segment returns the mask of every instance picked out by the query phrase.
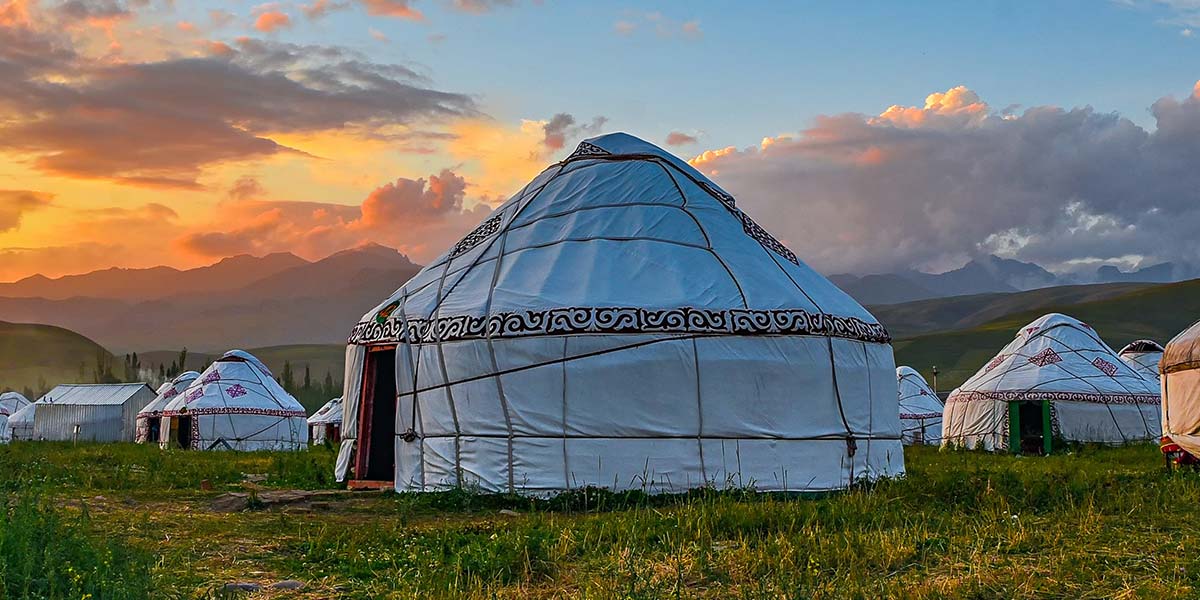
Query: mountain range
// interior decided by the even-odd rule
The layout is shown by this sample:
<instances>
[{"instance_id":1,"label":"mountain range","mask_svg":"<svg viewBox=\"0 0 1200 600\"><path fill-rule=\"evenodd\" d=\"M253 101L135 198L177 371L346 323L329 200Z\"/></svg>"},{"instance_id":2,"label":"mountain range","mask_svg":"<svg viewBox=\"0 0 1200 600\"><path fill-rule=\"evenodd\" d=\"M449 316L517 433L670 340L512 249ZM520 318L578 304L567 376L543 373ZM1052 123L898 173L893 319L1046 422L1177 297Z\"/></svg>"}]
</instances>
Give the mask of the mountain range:
<instances>
[{"instance_id":1,"label":"mountain range","mask_svg":"<svg viewBox=\"0 0 1200 600\"><path fill-rule=\"evenodd\" d=\"M935 298L991 293L1011 293L1058 286L1103 283L1167 283L1200 276L1195 270L1175 263L1162 263L1126 273L1111 265L1100 266L1090 277L1077 274L1056 275L1035 264L989 255L970 261L960 268L937 274L909 270L893 273L864 275L838 274L830 276L831 280L861 303L871 305L895 304Z\"/></svg>"},{"instance_id":2,"label":"mountain range","mask_svg":"<svg viewBox=\"0 0 1200 600\"><path fill-rule=\"evenodd\" d=\"M73 330L116 352L177 349L184 346L197 351L219 352L232 347L254 347L343 342L357 319L414 275L421 268L396 250L377 245L366 245L311 262L286 252L259 257L235 256L206 267L184 270L162 267L146 269L111 269L51 279L37 275L0 286L0 320L55 325Z\"/></svg>"}]
</instances>

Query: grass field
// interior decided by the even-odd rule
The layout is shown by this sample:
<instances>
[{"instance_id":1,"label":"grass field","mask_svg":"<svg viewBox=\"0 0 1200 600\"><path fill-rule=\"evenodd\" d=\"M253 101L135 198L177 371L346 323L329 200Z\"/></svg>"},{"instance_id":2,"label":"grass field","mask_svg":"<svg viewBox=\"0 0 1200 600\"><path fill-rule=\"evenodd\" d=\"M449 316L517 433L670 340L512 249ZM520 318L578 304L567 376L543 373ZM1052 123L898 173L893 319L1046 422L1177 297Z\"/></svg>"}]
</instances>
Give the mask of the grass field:
<instances>
[{"instance_id":1,"label":"grass field","mask_svg":"<svg viewBox=\"0 0 1200 600\"><path fill-rule=\"evenodd\" d=\"M434 597L515 598L806 598L908 597L915 598L1072 598L1193 597L1200 593L1200 557L1190 553L1200 527L1200 473L1167 473L1154 446L1081 450L1044 459L920 448L907 450L908 477L818 498L708 490L677 497L579 492L548 500L476 495L462 491L417 495L336 493L300 509L214 513L212 502L224 492L244 489L243 474L257 474L263 488L328 488L333 451L323 448L293 455L168 452L126 445L72 447L25 443L0 448L0 487L7 509L0 521L0 597L214 597L225 582L303 580L306 587L285 597L417 598ZM283 597L283 592L261 592L251 597Z\"/></svg>"}]
</instances>

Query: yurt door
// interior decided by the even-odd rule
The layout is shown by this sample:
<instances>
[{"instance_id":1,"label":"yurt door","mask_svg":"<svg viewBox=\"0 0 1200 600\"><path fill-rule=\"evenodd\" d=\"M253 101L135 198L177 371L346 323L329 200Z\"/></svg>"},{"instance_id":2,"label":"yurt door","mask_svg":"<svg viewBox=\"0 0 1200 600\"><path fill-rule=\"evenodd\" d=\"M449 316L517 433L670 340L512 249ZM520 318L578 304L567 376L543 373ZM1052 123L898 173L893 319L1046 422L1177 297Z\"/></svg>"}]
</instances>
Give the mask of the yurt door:
<instances>
[{"instance_id":1,"label":"yurt door","mask_svg":"<svg viewBox=\"0 0 1200 600\"><path fill-rule=\"evenodd\" d=\"M373 348L367 353L364 377L364 386L360 408L359 445L355 472L358 479L374 481L392 481L395 476L395 429L397 394L395 374L396 348L392 347Z\"/></svg>"},{"instance_id":2,"label":"yurt door","mask_svg":"<svg viewBox=\"0 0 1200 600\"><path fill-rule=\"evenodd\" d=\"M1025 401L1009 403L1010 452L1024 454L1051 454L1051 441L1050 408L1049 401L1041 401Z\"/></svg>"}]
</instances>

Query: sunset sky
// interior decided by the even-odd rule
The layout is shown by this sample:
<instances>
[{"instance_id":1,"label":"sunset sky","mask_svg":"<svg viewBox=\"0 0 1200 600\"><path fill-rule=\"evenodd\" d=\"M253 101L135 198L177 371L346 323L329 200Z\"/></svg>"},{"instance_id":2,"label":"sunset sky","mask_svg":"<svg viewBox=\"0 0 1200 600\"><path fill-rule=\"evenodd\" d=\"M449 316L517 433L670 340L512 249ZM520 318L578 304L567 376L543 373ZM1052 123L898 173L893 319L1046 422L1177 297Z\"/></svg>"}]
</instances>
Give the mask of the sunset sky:
<instances>
[{"instance_id":1,"label":"sunset sky","mask_svg":"<svg viewBox=\"0 0 1200 600\"><path fill-rule=\"evenodd\" d=\"M0 282L38 273L53 276L110 267L199 266L236 254L288 251L313 260L369 241L393 246L420 263L439 254L536 173L592 134L625 130L691 160L803 259L825 273L951 268L987 252L1034 262L1058 272L1200 260L1200 4L1195 1L860 3L691 2L623 3L544 0L311 0L259 3L228 0L0 0Z\"/></svg>"}]
</instances>

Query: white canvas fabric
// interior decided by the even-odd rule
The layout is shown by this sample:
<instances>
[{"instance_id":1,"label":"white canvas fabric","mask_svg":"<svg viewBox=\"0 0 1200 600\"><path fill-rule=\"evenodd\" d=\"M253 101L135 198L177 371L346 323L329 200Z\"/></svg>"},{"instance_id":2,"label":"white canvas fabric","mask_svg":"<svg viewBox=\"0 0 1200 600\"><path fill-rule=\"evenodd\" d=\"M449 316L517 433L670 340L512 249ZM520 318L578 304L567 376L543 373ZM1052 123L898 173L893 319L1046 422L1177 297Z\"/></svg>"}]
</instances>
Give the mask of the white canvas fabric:
<instances>
[{"instance_id":1,"label":"white canvas fabric","mask_svg":"<svg viewBox=\"0 0 1200 600\"><path fill-rule=\"evenodd\" d=\"M24 440L25 441L33 440L33 430L35 415L37 406L36 402L28 404L12 413L7 419L7 429L10 441Z\"/></svg>"},{"instance_id":2,"label":"white canvas fabric","mask_svg":"<svg viewBox=\"0 0 1200 600\"><path fill-rule=\"evenodd\" d=\"M741 485L763 490L825 490L846 488L852 481L904 473L893 359L888 333L868 311L804 263L745 214L731 196L683 161L647 142L625 134L611 134L584 141L569 158L548 168L459 242L366 315L349 336L351 347L396 345L397 407L395 438L395 489L434 490L458 486L536 494L589 486L671 492L704 485ZM359 432L350 430L357 390L347 383L344 440L337 476L345 477ZM347 377L362 373L367 353L348 354Z\"/></svg>"},{"instance_id":3,"label":"white canvas fabric","mask_svg":"<svg viewBox=\"0 0 1200 600\"><path fill-rule=\"evenodd\" d=\"M200 375L195 371L185 371L170 381L164 382L157 391L155 399L137 414L135 437L135 443L158 443L160 430L158 421L161 419L164 408L190 385Z\"/></svg>"},{"instance_id":4,"label":"white canvas fabric","mask_svg":"<svg viewBox=\"0 0 1200 600\"><path fill-rule=\"evenodd\" d=\"M1121 349L1118 354L1125 363L1141 376L1152 382L1156 383L1160 380L1159 365L1163 355L1163 347L1156 342L1150 340L1142 339L1130 343Z\"/></svg>"},{"instance_id":5,"label":"white canvas fabric","mask_svg":"<svg viewBox=\"0 0 1200 600\"><path fill-rule=\"evenodd\" d=\"M309 427L311 444L324 444L327 426L333 426L340 427L343 415L342 406L342 399L338 397L332 399L310 416L307 421Z\"/></svg>"},{"instance_id":6,"label":"white canvas fabric","mask_svg":"<svg viewBox=\"0 0 1200 600\"><path fill-rule=\"evenodd\" d=\"M9 443L12 439L12 432L9 426L9 421L10 417L20 410L31 405L30 401L21 394L16 392L5 392L0 395L0 444Z\"/></svg>"},{"instance_id":7,"label":"white canvas fabric","mask_svg":"<svg viewBox=\"0 0 1200 600\"><path fill-rule=\"evenodd\" d=\"M1197 322L1172 339L1165 347L1160 364L1162 403L1162 434L1193 456L1200 456L1200 322Z\"/></svg>"},{"instance_id":8,"label":"white canvas fabric","mask_svg":"<svg viewBox=\"0 0 1200 600\"><path fill-rule=\"evenodd\" d=\"M349 345L346 350L344 364L343 418L340 431L341 441L335 465L335 480L344 483L349 472L357 441L358 413L363 388L364 366L366 347L361 345Z\"/></svg>"},{"instance_id":9,"label":"white canvas fabric","mask_svg":"<svg viewBox=\"0 0 1200 600\"><path fill-rule=\"evenodd\" d=\"M913 368L906 366L897 367L896 374L898 386L899 408L902 432L902 439L905 444L940 444L942 424L943 405L925 379Z\"/></svg>"},{"instance_id":10,"label":"white canvas fabric","mask_svg":"<svg viewBox=\"0 0 1200 600\"><path fill-rule=\"evenodd\" d=\"M242 350L230 350L212 364L184 391L163 408L160 444L169 448L180 440L180 427L190 419L190 444L190 449L264 450L297 450L307 447L308 436L305 410L296 399L286 392L263 363Z\"/></svg>"},{"instance_id":11,"label":"white canvas fabric","mask_svg":"<svg viewBox=\"0 0 1200 600\"><path fill-rule=\"evenodd\" d=\"M1119 358L1091 327L1066 315L1050 313L1021 328L1012 342L948 397L943 418L943 443L1006 450L1009 444L1008 421L1009 402L1050 400L1053 435L1069 441L1108 443L1112 444L1157 439L1160 431L1159 393L1156 384L1145 380Z\"/></svg>"}]
</instances>

